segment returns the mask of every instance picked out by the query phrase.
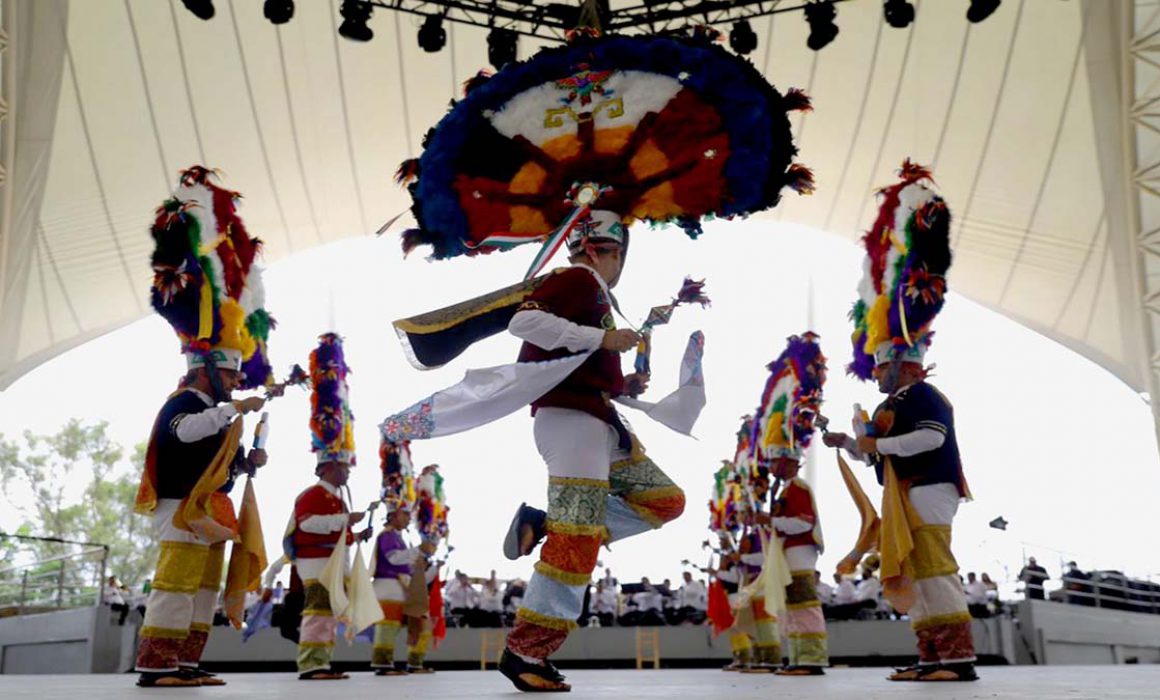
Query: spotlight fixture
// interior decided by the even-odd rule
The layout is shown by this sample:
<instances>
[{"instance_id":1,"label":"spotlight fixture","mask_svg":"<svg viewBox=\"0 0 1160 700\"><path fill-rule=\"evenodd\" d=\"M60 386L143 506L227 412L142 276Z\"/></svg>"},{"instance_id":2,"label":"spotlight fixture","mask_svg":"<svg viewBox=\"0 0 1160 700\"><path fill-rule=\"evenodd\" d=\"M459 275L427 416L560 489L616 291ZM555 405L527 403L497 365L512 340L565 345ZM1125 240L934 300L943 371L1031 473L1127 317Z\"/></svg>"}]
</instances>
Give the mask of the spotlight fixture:
<instances>
[{"instance_id":1,"label":"spotlight fixture","mask_svg":"<svg viewBox=\"0 0 1160 700\"><path fill-rule=\"evenodd\" d=\"M835 25L836 11L831 1L816 1L804 7L805 17L810 29L807 46L814 51L819 51L833 41L839 33L839 28Z\"/></svg>"},{"instance_id":2,"label":"spotlight fixture","mask_svg":"<svg viewBox=\"0 0 1160 700\"><path fill-rule=\"evenodd\" d=\"M343 0L339 10L343 20L338 31L341 36L355 41L366 42L371 40L374 34L367 24L373 12L373 5L365 0Z\"/></svg>"},{"instance_id":3,"label":"spotlight fixture","mask_svg":"<svg viewBox=\"0 0 1160 700\"><path fill-rule=\"evenodd\" d=\"M885 0L883 7L884 17L887 23L892 27L901 29L909 26L915 20L915 8L911 3L906 0Z\"/></svg>"},{"instance_id":4,"label":"spotlight fixture","mask_svg":"<svg viewBox=\"0 0 1160 700\"><path fill-rule=\"evenodd\" d=\"M489 63L498 71L508 64L515 61L517 57L517 50L518 36L514 31L504 28L492 28L487 37Z\"/></svg>"},{"instance_id":5,"label":"spotlight fixture","mask_svg":"<svg viewBox=\"0 0 1160 700\"><path fill-rule=\"evenodd\" d=\"M295 8L293 0L265 0L263 9L265 17L272 23L276 25L284 24L290 21L293 16Z\"/></svg>"},{"instance_id":6,"label":"spotlight fixture","mask_svg":"<svg viewBox=\"0 0 1160 700\"><path fill-rule=\"evenodd\" d=\"M756 49L758 42L758 37L747 20L740 20L734 24L729 36L730 46L737 53L741 55L745 55L750 53Z\"/></svg>"},{"instance_id":7,"label":"spotlight fixture","mask_svg":"<svg viewBox=\"0 0 1160 700\"><path fill-rule=\"evenodd\" d=\"M1003 516L999 516L988 523L991 528L1005 531L1010 523Z\"/></svg>"},{"instance_id":8,"label":"spotlight fixture","mask_svg":"<svg viewBox=\"0 0 1160 700\"><path fill-rule=\"evenodd\" d=\"M435 53L440 51L446 44L446 32L443 26L443 17L439 15L429 15L425 20L418 32L418 42L420 47L425 51L429 53Z\"/></svg>"},{"instance_id":9,"label":"spotlight fixture","mask_svg":"<svg viewBox=\"0 0 1160 700\"><path fill-rule=\"evenodd\" d=\"M978 23L983 21L996 11L1001 4L1001 0L970 0L969 6L966 16L971 23Z\"/></svg>"},{"instance_id":10,"label":"spotlight fixture","mask_svg":"<svg viewBox=\"0 0 1160 700\"><path fill-rule=\"evenodd\" d=\"M209 20L215 16L215 10L212 0L182 0L182 4L194 15L203 20Z\"/></svg>"}]
</instances>

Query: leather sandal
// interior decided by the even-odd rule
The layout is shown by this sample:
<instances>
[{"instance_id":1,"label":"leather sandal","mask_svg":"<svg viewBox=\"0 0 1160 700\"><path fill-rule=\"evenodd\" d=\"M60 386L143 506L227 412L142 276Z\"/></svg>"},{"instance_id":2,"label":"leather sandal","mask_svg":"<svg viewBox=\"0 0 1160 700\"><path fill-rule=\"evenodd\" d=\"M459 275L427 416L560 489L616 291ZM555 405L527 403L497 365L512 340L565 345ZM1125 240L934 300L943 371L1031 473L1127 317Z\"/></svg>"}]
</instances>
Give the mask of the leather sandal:
<instances>
[{"instance_id":1,"label":"leather sandal","mask_svg":"<svg viewBox=\"0 0 1160 700\"><path fill-rule=\"evenodd\" d=\"M533 664L526 661L517 655L505 649L499 664L499 671L512 682L517 689L523 692L570 692L571 686L564 682L564 678L555 666L546 660L541 664Z\"/></svg>"},{"instance_id":2,"label":"leather sandal","mask_svg":"<svg viewBox=\"0 0 1160 700\"><path fill-rule=\"evenodd\" d=\"M531 507L522 502L512 520L507 533L503 542L503 553L506 558L513 561L529 554L546 536L546 513L539 509ZM530 533L530 545L527 541L527 533Z\"/></svg>"},{"instance_id":3,"label":"leather sandal","mask_svg":"<svg viewBox=\"0 0 1160 700\"><path fill-rule=\"evenodd\" d=\"M146 688L159 687L196 687L202 685L199 681L183 674L179 671L157 673L147 672L141 673L136 683L138 687Z\"/></svg>"}]
</instances>

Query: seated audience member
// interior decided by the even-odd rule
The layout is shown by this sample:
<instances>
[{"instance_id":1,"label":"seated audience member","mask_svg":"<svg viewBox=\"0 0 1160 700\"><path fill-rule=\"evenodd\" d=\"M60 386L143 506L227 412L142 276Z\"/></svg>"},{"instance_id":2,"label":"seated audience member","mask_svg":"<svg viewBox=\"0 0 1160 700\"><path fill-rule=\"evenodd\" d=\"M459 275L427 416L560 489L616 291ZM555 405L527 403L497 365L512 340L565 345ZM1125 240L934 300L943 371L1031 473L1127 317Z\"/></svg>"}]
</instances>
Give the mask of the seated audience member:
<instances>
[{"instance_id":1,"label":"seated audience member","mask_svg":"<svg viewBox=\"0 0 1160 700\"><path fill-rule=\"evenodd\" d=\"M969 572L963 587L969 611L972 617L979 618L991 617L991 612L988 605L987 590L985 585L981 581L977 580L975 572Z\"/></svg>"},{"instance_id":2,"label":"seated audience member","mask_svg":"<svg viewBox=\"0 0 1160 700\"><path fill-rule=\"evenodd\" d=\"M504 596L495 577L495 573L493 570L491 577L483 583L479 598L478 627L498 628L503 626L503 617L504 607L503 600Z\"/></svg>"},{"instance_id":3,"label":"seated audience member","mask_svg":"<svg viewBox=\"0 0 1160 700\"><path fill-rule=\"evenodd\" d=\"M701 624L706 620L707 600L707 591L704 584L693 579L691 572L687 571L683 573L683 583L674 596L674 602L667 612L666 617L669 624Z\"/></svg>"},{"instance_id":4,"label":"seated audience member","mask_svg":"<svg viewBox=\"0 0 1160 700\"><path fill-rule=\"evenodd\" d=\"M517 611L521 604L526 591L526 582L521 579L517 578L508 582L505 587L503 599L505 627L514 625L514 618Z\"/></svg>"},{"instance_id":5,"label":"seated audience member","mask_svg":"<svg viewBox=\"0 0 1160 700\"><path fill-rule=\"evenodd\" d=\"M464 572L457 570L454 577L445 584L443 596L446 604L449 609L448 623L454 626L463 627L472 626L475 621L480 596Z\"/></svg>"},{"instance_id":6,"label":"seated audience member","mask_svg":"<svg viewBox=\"0 0 1160 700\"><path fill-rule=\"evenodd\" d=\"M641 579L640 590L632 594L627 603L629 610L621 618L619 623L623 626L664 626L662 594L650 582L647 577Z\"/></svg>"},{"instance_id":7,"label":"seated audience member","mask_svg":"<svg viewBox=\"0 0 1160 700\"><path fill-rule=\"evenodd\" d=\"M124 625L129 609L128 603L115 576L110 576L103 590L103 604L107 605L113 612L118 613L118 625Z\"/></svg>"},{"instance_id":8,"label":"seated audience member","mask_svg":"<svg viewBox=\"0 0 1160 700\"><path fill-rule=\"evenodd\" d=\"M597 581L595 590L592 596L590 612L598 618L601 627L612 627L619 613L619 596L615 589L606 587L603 579Z\"/></svg>"}]
</instances>

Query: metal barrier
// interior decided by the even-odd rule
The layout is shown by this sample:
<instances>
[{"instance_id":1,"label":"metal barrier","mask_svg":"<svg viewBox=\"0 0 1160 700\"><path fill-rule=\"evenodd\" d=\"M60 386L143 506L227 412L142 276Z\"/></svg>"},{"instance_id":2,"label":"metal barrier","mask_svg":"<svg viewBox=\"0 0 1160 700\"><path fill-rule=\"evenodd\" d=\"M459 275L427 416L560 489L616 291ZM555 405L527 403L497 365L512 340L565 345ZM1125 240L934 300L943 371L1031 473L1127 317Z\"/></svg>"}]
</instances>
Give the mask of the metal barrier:
<instances>
[{"instance_id":1,"label":"metal barrier","mask_svg":"<svg viewBox=\"0 0 1160 700\"><path fill-rule=\"evenodd\" d=\"M34 560L0 569L0 615L18 615L49 610L91 606L100 604L103 600L106 576L106 567L109 550L108 545L57 539L1 534L3 537L24 540L46 542L81 546L79 551Z\"/></svg>"},{"instance_id":2,"label":"metal barrier","mask_svg":"<svg viewBox=\"0 0 1160 700\"><path fill-rule=\"evenodd\" d=\"M1048 599L1070 604L1083 606L1160 615L1160 584L1138 579L1130 579L1119 572L1107 571L1092 571L1085 577L1076 577L1064 575L1061 579L1061 587L1048 592Z\"/></svg>"}]
</instances>

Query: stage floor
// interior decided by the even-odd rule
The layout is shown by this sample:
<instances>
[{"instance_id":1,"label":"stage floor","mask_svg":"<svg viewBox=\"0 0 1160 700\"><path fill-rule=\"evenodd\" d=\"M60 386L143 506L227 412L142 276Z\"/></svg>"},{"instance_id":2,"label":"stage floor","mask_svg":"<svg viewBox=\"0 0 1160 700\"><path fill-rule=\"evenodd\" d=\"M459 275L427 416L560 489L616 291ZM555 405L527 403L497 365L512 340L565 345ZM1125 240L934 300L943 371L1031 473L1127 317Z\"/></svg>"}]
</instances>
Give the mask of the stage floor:
<instances>
[{"instance_id":1,"label":"stage floor","mask_svg":"<svg viewBox=\"0 0 1160 700\"><path fill-rule=\"evenodd\" d=\"M566 672L575 689L566 697L615 699L662 698L666 700L722 698L730 700L820 698L965 698L1055 700L1153 698L1160 696L1160 666L1122 666L981 667L981 680L970 684L890 683L884 680L885 668L831 669L825 677L787 678L764 675L742 675L712 670L611 671L583 670ZM354 673L348 681L306 683L297 681L293 674L225 674L226 687L167 690L144 690L133 687L134 675L0 676L0 699L33 698L40 700L101 700L153 696L175 697L316 700L320 697L415 699L516 697L518 693L498 672L448 671L426 676L378 678L367 672Z\"/></svg>"}]
</instances>

